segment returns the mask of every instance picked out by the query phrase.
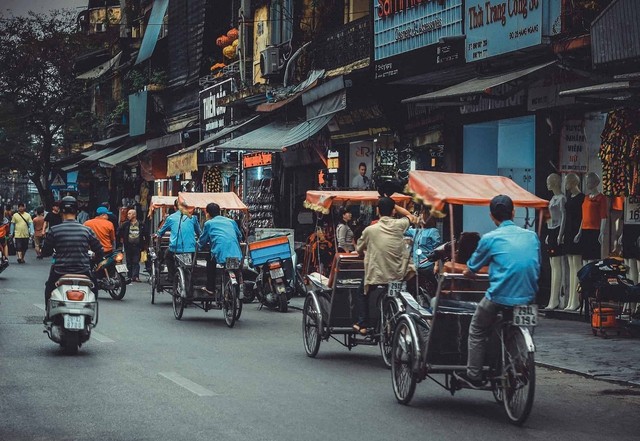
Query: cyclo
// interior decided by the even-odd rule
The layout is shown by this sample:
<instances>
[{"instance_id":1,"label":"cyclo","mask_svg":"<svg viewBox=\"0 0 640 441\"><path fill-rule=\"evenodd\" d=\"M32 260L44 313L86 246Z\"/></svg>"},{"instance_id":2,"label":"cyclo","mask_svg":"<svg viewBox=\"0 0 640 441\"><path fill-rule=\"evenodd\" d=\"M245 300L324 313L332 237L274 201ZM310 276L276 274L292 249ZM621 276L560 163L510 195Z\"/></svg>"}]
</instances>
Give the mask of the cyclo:
<instances>
[{"instance_id":1,"label":"cyclo","mask_svg":"<svg viewBox=\"0 0 640 441\"><path fill-rule=\"evenodd\" d=\"M168 272L164 260L164 256L169 244L169 232L163 237L158 237L153 240L153 245L149 248L148 257L150 264L149 284L151 285L151 303L155 304L155 297L158 292L166 292L171 293L173 289L173 283L170 283L167 279ZM151 232L157 231L167 214L167 210L174 207L174 201L178 198L175 196L157 196L152 196L149 213L149 217L151 221Z\"/></svg>"},{"instance_id":2,"label":"cyclo","mask_svg":"<svg viewBox=\"0 0 640 441\"><path fill-rule=\"evenodd\" d=\"M397 400L403 404L408 404L414 395L416 384L429 378L453 394L464 387L454 374L466 371L468 329L476 307L488 287L488 274L480 274L474 279L466 278L462 273L466 265L456 263L455 246L451 246L451 262L441 263L437 290L430 309L409 307L397 317L392 343L391 368L393 389ZM483 369L488 381L481 389L493 392L495 400L503 405L510 423L521 424L526 420L532 408L535 388L534 342L531 328L537 324L537 305L524 305L503 309L494 326ZM409 189L423 202L440 211L448 203L451 239L454 243L454 205L489 205L491 198L499 194L505 194L511 197L516 207L542 209L549 203L528 192L506 177L420 171L412 171L409 177ZM444 382L434 379L435 374L444 374Z\"/></svg>"},{"instance_id":3,"label":"cyclo","mask_svg":"<svg viewBox=\"0 0 640 441\"><path fill-rule=\"evenodd\" d=\"M234 271L241 270L243 260L235 259L229 259L225 262L217 264L216 279L217 291L215 295L201 295L201 289L206 283L206 262L210 254L208 249L194 253L175 253L176 268L173 283L172 302L175 319L181 320L185 307L194 306L206 311L213 309L222 310L227 326L232 327L240 317L242 309L242 303L239 298L239 285ZM197 209L202 209L212 202L218 204L224 211L240 211L247 214L249 210L234 192L215 193L199 193L181 192L178 196L180 206L191 212Z\"/></svg>"},{"instance_id":4,"label":"cyclo","mask_svg":"<svg viewBox=\"0 0 640 441\"><path fill-rule=\"evenodd\" d=\"M402 280L389 283L387 292L378 297L378 303L370 306L371 318L377 325L364 336L355 331L352 326L356 321L355 299L360 289L364 274L364 260L356 254L348 253L335 253L329 278L319 273L311 273L306 276L310 286L304 303L302 326L303 341L306 354L310 357L315 357L318 353L321 341L333 339L350 350L357 345L379 345L385 366L390 367L391 341L394 322L400 312L405 310L408 302L418 308L418 305L409 294L401 295ZM308 191L304 206L322 214L329 214L331 207L352 204L375 204L380 196L377 191ZM397 204L404 205L410 202L411 197L397 193L392 196ZM337 334L343 338L336 338Z\"/></svg>"}]
</instances>

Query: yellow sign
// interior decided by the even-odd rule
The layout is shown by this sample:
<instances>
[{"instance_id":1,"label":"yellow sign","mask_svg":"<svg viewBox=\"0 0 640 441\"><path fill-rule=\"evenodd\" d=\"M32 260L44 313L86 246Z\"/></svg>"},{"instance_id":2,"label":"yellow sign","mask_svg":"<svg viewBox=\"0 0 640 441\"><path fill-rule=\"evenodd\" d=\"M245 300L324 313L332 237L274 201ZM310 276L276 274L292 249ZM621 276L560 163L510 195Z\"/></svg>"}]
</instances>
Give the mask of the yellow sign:
<instances>
[{"instance_id":1,"label":"yellow sign","mask_svg":"<svg viewBox=\"0 0 640 441\"><path fill-rule=\"evenodd\" d=\"M327 168L330 169L338 169L339 167L339 158L328 158L327 163Z\"/></svg>"},{"instance_id":2,"label":"yellow sign","mask_svg":"<svg viewBox=\"0 0 640 441\"><path fill-rule=\"evenodd\" d=\"M198 167L197 158L197 149L192 151L183 153L175 156L171 156L167 158L167 176L176 176L181 174L188 173L193 171L197 171Z\"/></svg>"},{"instance_id":3,"label":"yellow sign","mask_svg":"<svg viewBox=\"0 0 640 441\"><path fill-rule=\"evenodd\" d=\"M243 167L248 168L262 166L271 165L272 161L272 153L260 152L259 153L245 154L243 157Z\"/></svg>"}]
</instances>

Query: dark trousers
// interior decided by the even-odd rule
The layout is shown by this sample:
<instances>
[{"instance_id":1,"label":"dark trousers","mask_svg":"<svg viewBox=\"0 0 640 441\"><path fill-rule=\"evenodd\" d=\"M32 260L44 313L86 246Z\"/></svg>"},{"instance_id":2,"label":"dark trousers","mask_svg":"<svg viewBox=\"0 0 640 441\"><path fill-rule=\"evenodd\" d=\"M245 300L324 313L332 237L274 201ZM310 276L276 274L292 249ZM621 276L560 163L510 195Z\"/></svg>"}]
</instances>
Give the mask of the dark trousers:
<instances>
[{"instance_id":1,"label":"dark trousers","mask_svg":"<svg viewBox=\"0 0 640 441\"><path fill-rule=\"evenodd\" d=\"M481 379L482 375L482 368L485 358L487 344L493 327L496 322L498 312L508 309L508 307L497 304L484 297L480 302L474 314L469 328L467 372L468 376L473 379Z\"/></svg>"},{"instance_id":2,"label":"dark trousers","mask_svg":"<svg viewBox=\"0 0 640 441\"><path fill-rule=\"evenodd\" d=\"M173 280L175 273L175 263L174 252L173 252L168 249L165 251L164 261L167 267L168 276L168 280L171 281Z\"/></svg>"},{"instance_id":3,"label":"dark trousers","mask_svg":"<svg viewBox=\"0 0 640 441\"><path fill-rule=\"evenodd\" d=\"M139 265L140 261L141 251L140 247L136 246L126 246L125 248L126 262L129 275L132 279L139 279Z\"/></svg>"},{"instance_id":4,"label":"dark trousers","mask_svg":"<svg viewBox=\"0 0 640 441\"><path fill-rule=\"evenodd\" d=\"M69 272L59 272L55 270L53 266L50 271L49 277L45 283L45 290L44 294L45 302L45 309L47 306L47 304L52 292L56 287L56 283L60 278L66 274L69 274ZM87 276L91 279L94 285L92 290L97 299L98 294L98 290L97 283L95 279L90 271L83 272L75 273L73 274L79 274Z\"/></svg>"},{"instance_id":5,"label":"dark trousers","mask_svg":"<svg viewBox=\"0 0 640 441\"><path fill-rule=\"evenodd\" d=\"M206 286L207 290L212 292L215 291L216 275L216 267L217 263L214 257L210 253L207 259L206 270Z\"/></svg>"},{"instance_id":6,"label":"dark trousers","mask_svg":"<svg viewBox=\"0 0 640 441\"><path fill-rule=\"evenodd\" d=\"M368 291L365 295L364 286L359 290L356 303L356 308L358 319L358 325L362 327L374 327L375 320L379 319L379 302L381 297L387 290L387 285L373 285L369 287ZM371 311L375 312L373 317L374 321L371 321Z\"/></svg>"}]
</instances>

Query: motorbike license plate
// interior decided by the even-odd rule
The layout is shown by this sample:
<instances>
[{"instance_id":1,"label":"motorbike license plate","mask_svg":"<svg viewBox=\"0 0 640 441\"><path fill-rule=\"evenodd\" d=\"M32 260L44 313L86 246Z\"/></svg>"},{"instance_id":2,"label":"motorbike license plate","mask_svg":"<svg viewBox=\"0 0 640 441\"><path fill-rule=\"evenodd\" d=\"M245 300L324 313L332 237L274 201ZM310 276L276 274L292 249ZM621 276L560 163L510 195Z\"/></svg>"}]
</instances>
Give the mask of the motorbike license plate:
<instances>
[{"instance_id":1,"label":"motorbike license plate","mask_svg":"<svg viewBox=\"0 0 640 441\"><path fill-rule=\"evenodd\" d=\"M74 315L64 314L64 325L65 329L74 330L80 330L84 329L84 316L80 315Z\"/></svg>"},{"instance_id":2,"label":"motorbike license plate","mask_svg":"<svg viewBox=\"0 0 640 441\"><path fill-rule=\"evenodd\" d=\"M538 308L537 305L525 305L521 306L515 306L513 309L513 324L517 326L524 326L528 327L537 325Z\"/></svg>"},{"instance_id":3,"label":"motorbike license plate","mask_svg":"<svg viewBox=\"0 0 640 441\"><path fill-rule=\"evenodd\" d=\"M282 268L277 268L275 269L271 269L270 271L270 275L272 279L280 278L284 277L284 272Z\"/></svg>"},{"instance_id":4,"label":"motorbike license plate","mask_svg":"<svg viewBox=\"0 0 640 441\"><path fill-rule=\"evenodd\" d=\"M126 265L124 264L117 264L115 267L117 272L120 273L127 273L128 270Z\"/></svg>"}]
</instances>

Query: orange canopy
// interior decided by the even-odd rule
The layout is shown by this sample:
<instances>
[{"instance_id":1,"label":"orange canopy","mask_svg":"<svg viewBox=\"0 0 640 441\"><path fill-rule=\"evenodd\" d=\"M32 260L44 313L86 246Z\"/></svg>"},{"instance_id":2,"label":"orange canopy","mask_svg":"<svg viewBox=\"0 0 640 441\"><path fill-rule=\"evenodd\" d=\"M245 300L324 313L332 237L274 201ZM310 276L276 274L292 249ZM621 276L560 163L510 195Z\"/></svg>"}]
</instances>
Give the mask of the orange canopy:
<instances>
[{"instance_id":1,"label":"orange canopy","mask_svg":"<svg viewBox=\"0 0 640 441\"><path fill-rule=\"evenodd\" d=\"M178 197L174 196L162 196L156 195L151 197L151 204L152 208L163 207L173 207L175 199Z\"/></svg>"},{"instance_id":2,"label":"orange canopy","mask_svg":"<svg viewBox=\"0 0 640 441\"><path fill-rule=\"evenodd\" d=\"M309 209L320 212L325 214L329 213L330 207L334 204L348 204L373 203L377 202L380 197L379 193L376 191L316 191L311 190L306 192L306 199L304 202L304 206ZM411 199L409 196L397 193L391 196L397 204L404 205Z\"/></svg>"},{"instance_id":3,"label":"orange canopy","mask_svg":"<svg viewBox=\"0 0 640 441\"><path fill-rule=\"evenodd\" d=\"M179 202L183 205L190 208L199 208L204 209L206 205L213 202L219 205L221 209L248 211L248 208L236 194L232 192L202 193L180 192L178 196Z\"/></svg>"},{"instance_id":4,"label":"orange canopy","mask_svg":"<svg viewBox=\"0 0 640 441\"><path fill-rule=\"evenodd\" d=\"M442 210L445 203L464 205L488 205L493 197L500 194L508 195L513 201L515 206L523 207L544 208L548 206L548 201L540 198L522 188L509 178L501 176L466 174L423 171L412 171L409 175L409 188L423 203L431 205L435 210Z\"/></svg>"}]
</instances>

